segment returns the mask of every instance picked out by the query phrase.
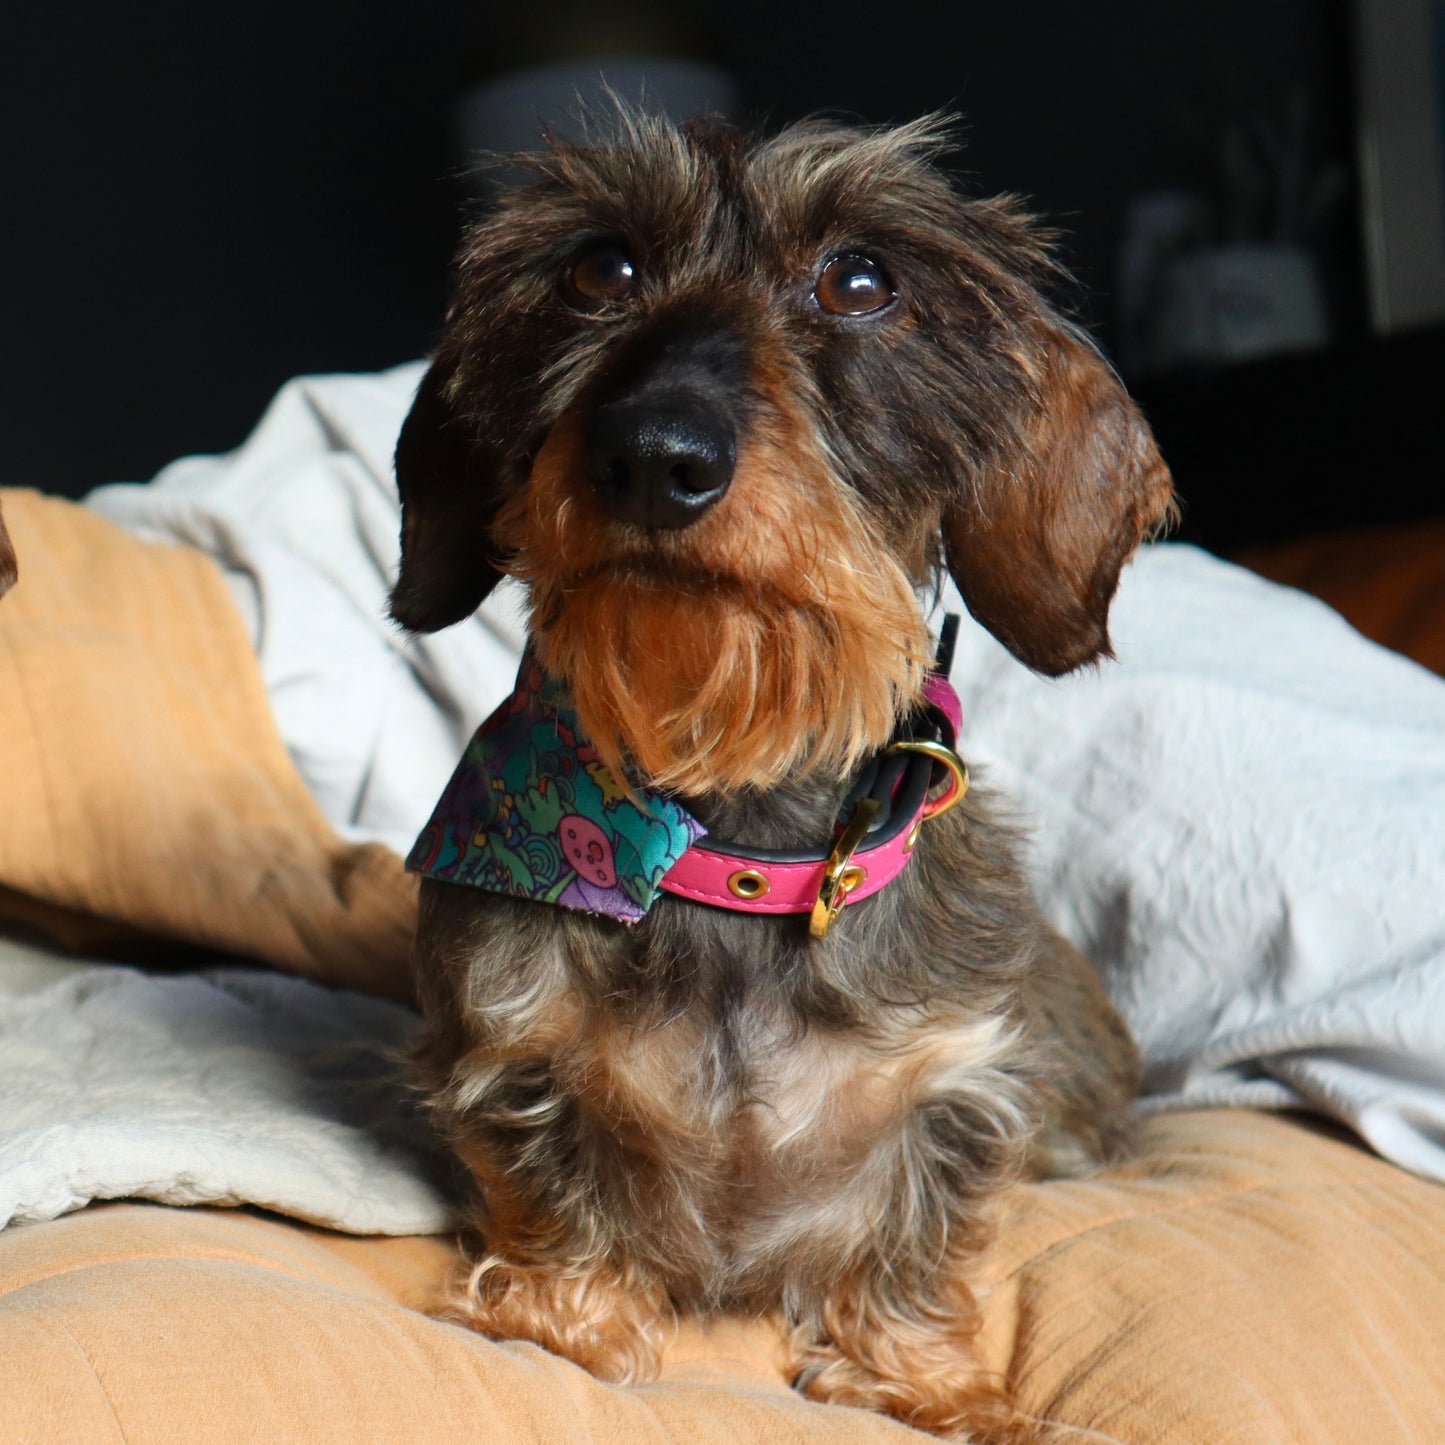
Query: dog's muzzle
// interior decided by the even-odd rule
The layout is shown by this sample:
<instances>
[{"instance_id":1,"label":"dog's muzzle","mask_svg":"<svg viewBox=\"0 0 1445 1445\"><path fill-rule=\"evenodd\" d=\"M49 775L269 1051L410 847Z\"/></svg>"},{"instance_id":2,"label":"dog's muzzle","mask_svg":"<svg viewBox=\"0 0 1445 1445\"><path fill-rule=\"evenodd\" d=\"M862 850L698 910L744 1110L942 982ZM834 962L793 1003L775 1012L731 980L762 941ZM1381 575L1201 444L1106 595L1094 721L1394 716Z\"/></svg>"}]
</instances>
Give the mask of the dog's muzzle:
<instances>
[{"instance_id":1,"label":"dog's muzzle","mask_svg":"<svg viewBox=\"0 0 1445 1445\"><path fill-rule=\"evenodd\" d=\"M584 464L601 506L615 519L648 528L671 529L687 527L723 497L732 480L737 452L732 424L715 411L686 397L672 400L614 402L598 409L585 442Z\"/></svg>"}]
</instances>

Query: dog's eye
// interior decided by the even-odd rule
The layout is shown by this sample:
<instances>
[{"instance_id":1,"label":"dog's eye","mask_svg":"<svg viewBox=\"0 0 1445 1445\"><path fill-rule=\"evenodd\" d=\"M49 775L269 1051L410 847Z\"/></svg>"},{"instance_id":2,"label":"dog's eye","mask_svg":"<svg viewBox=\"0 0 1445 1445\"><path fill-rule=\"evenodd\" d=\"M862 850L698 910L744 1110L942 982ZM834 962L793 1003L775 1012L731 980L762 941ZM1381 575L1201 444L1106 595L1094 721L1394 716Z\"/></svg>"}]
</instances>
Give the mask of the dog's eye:
<instances>
[{"instance_id":1,"label":"dog's eye","mask_svg":"<svg viewBox=\"0 0 1445 1445\"><path fill-rule=\"evenodd\" d=\"M605 244L590 250L574 263L567 279L567 289L574 303L586 306L594 306L622 300L631 294L635 279L635 271L632 261L620 247L614 244Z\"/></svg>"},{"instance_id":2,"label":"dog's eye","mask_svg":"<svg viewBox=\"0 0 1445 1445\"><path fill-rule=\"evenodd\" d=\"M850 255L835 258L827 262L819 275L814 292L814 298L821 309L834 315L857 316L881 310L894 300L896 293L888 273L878 262L864 256Z\"/></svg>"}]
</instances>

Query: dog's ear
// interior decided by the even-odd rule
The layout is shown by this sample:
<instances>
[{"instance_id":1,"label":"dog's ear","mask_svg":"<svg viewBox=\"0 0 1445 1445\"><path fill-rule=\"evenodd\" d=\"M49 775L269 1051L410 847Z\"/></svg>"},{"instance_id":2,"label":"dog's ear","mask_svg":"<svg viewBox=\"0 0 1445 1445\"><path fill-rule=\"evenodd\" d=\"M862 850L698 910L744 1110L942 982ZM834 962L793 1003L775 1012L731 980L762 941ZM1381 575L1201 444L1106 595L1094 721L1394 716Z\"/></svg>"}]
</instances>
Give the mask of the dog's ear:
<instances>
[{"instance_id":1,"label":"dog's ear","mask_svg":"<svg viewBox=\"0 0 1445 1445\"><path fill-rule=\"evenodd\" d=\"M3 515L0 515L0 596L4 595L16 582L18 575L17 561L14 548L4 522Z\"/></svg>"},{"instance_id":2,"label":"dog's ear","mask_svg":"<svg viewBox=\"0 0 1445 1445\"><path fill-rule=\"evenodd\" d=\"M943 529L946 563L972 614L1030 668L1057 676L1110 653L1107 618L1123 565L1143 539L1157 531L1173 513L1173 483L1146 424L1111 368L1086 337L1052 318L1043 326L1034 362L1033 402L1014 451L993 460L971 496L946 510Z\"/></svg>"},{"instance_id":3,"label":"dog's ear","mask_svg":"<svg viewBox=\"0 0 1445 1445\"><path fill-rule=\"evenodd\" d=\"M409 631L434 632L467 618L486 598L503 576L491 531L498 507L494 464L455 413L445 393L450 367L440 359L425 373L398 440L395 463L402 513L400 573L390 601L391 616Z\"/></svg>"}]
</instances>

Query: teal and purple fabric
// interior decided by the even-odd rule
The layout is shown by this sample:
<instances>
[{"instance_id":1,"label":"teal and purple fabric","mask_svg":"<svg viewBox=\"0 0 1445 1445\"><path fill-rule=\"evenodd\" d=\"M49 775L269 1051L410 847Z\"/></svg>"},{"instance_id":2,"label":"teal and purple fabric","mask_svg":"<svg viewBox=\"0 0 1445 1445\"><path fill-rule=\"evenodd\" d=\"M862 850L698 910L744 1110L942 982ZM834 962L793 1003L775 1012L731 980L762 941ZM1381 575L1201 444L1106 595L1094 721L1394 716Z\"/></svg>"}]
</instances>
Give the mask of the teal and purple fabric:
<instances>
[{"instance_id":1,"label":"teal and purple fabric","mask_svg":"<svg viewBox=\"0 0 1445 1445\"><path fill-rule=\"evenodd\" d=\"M441 880L636 922L644 916L656 896L661 879L705 829L686 810L665 795L641 791L630 797L580 733L565 693L528 652L522 661L515 690L477 731L407 860L407 870Z\"/></svg>"}]
</instances>

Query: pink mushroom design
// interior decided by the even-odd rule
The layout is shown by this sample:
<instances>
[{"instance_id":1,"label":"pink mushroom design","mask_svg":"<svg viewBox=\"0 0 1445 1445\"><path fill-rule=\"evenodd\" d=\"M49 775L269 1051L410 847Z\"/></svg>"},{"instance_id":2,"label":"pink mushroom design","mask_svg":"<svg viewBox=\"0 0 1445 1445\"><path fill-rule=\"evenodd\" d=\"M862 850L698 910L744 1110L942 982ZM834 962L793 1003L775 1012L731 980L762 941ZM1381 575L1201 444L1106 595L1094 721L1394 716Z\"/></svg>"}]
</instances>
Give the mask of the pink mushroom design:
<instances>
[{"instance_id":1,"label":"pink mushroom design","mask_svg":"<svg viewBox=\"0 0 1445 1445\"><path fill-rule=\"evenodd\" d=\"M563 817L558 826L558 836L565 856L580 878L597 887L610 888L616 885L617 879L613 851L604 832L596 822L574 813Z\"/></svg>"}]
</instances>

